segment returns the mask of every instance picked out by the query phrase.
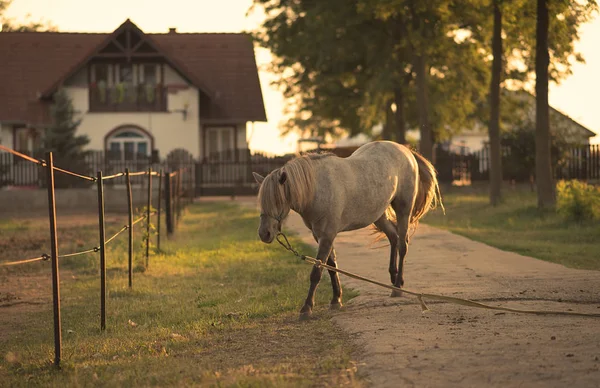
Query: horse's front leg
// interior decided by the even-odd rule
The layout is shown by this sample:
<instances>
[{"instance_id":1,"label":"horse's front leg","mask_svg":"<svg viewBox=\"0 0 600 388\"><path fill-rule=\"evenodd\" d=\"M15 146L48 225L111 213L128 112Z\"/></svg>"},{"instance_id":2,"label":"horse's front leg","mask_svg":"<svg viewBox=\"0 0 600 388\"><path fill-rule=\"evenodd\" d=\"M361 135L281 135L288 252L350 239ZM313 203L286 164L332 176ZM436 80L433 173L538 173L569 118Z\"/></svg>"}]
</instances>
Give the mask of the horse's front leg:
<instances>
[{"instance_id":1,"label":"horse's front leg","mask_svg":"<svg viewBox=\"0 0 600 388\"><path fill-rule=\"evenodd\" d=\"M335 310L339 309L343 306L342 303L342 290L340 278L338 273L332 270L328 270L331 280L333 295L330 305L331 310ZM327 260L327 265L337 268L336 253L335 248L332 246L331 252ZM318 244L319 240L313 232L313 237Z\"/></svg>"},{"instance_id":2,"label":"horse's front leg","mask_svg":"<svg viewBox=\"0 0 600 388\"><path fill-rule=\"evenodd\" d=\"M310 288L304 305L300 311L300 320L307 320L312 314L312 309L314 305L314 296L322 275L323 268L314 265L310 277ZM333 237L324 237L319 238L319 244L317 256L317 259L323 263L325 263L331 253L333 245Z\"/></svg>"}]
</instances>

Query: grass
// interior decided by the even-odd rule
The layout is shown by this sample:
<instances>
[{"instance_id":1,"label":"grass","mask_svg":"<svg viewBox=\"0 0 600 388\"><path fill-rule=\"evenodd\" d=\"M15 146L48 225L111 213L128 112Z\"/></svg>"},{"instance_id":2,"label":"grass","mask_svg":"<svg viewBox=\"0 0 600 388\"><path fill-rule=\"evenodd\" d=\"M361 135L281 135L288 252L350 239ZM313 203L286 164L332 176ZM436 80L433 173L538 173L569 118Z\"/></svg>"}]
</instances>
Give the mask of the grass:
<instances>
[{"instance_id":1,"label":"grass","mask_svg":"<svg viewBox=\"0 0 600 388\"><path fill-rule=\"evenodd\" d=\"M317 298L316 318L307 322L298 323L298 310L308 289L310 266L296 260L277 246L267 246L256 239L257 212L225 203L193 204L182 219L175 237L162 243L164 252L151 257L149 269L134 274L134 289L127 288L125 237L110 250L108 276L107 331L99 331L99 279L93 268L97 268L97 257L92 255L61 264L62 277L63 367L59 372L50 365L53 354L51 304L46 304L33 311L25 309L17 314L0 337L0 380L4 386L179 386L184 385L248 387L279 386L361 386L352 358L354 348L345 334L332 324L327 306L332 294L328 276L324 276ZM20 276L27 280L28 273L14 272L0 273L4 279ZM2 223L14 231L24 229L12 221ZM50 272L45 268L34 276L45 275ZM354 293L348 289L344 297L353 297ZM16 311L0 307L3 314ZM302 246L298 239L292 239L295 245Z\"/></svg>"},{"instance_id":2,"label":"grass","mask_svg":"<svg viewBox=\"0 0 600 388\"><path fill-rule=\"evenodd\" d=\"M566 220L555 212L542 212L537 209L536 194L525 188L503 189L504 200L498 207L489 206L488 190L467 188L452 188L443 191L446 216L439 210L429 213L422 222L443 228L472 239L502 249L575 268L600 270L600 245L597 240L600 235L600 225L596 223L578 223Z\"/></svg>"}]
</instances>

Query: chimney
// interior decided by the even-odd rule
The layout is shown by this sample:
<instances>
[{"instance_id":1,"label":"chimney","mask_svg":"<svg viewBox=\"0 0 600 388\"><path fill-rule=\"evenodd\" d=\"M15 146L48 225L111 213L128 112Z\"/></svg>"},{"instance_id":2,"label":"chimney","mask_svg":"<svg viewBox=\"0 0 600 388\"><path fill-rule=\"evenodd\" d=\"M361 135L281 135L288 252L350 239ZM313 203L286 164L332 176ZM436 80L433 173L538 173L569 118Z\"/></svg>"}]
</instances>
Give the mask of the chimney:
<instances>
[{"instance_id":1,"label":"chimney","mask_svg":"<svg viewBox=\"0 0 600 388\"><path fill-rule=\"evenodd\" d=\"M171 27L170 29L169 27L169 34L176 34L177 32L175 27Z\"/></svg>"}]
</instances>

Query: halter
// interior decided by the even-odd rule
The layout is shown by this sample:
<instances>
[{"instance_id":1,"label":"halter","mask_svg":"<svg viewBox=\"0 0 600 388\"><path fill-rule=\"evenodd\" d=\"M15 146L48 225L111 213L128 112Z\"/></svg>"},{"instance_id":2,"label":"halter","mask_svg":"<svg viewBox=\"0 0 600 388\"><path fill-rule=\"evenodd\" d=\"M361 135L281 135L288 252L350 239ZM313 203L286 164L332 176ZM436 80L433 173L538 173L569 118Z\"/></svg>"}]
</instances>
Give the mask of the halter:
<instances>
[{"instance_id":1,"label":"halter","mask_svg":"<svg viewBox=\"0 0 600 388\"><path fill-rule=\"evenodd\" d=\"M280 223L282 222L282 218L281 214L280 216L272 216L265 213L261 213L260 216L263 217L261 216L269 217L274 219Z\"/></svg>"}]
</instances>

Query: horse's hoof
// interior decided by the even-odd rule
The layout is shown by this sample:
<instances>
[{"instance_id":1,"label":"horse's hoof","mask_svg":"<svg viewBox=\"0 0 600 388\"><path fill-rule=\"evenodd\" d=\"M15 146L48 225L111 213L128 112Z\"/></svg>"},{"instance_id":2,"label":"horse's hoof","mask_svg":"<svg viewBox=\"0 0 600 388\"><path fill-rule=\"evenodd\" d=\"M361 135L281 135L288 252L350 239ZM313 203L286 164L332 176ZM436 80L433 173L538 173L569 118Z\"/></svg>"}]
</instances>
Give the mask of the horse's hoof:
<instances>
[{"instance_id":1,"label":"horse's hoof","mask_svg":"<svg viewBox=\"0 0 600 388\"><path fill-rule=\"evenodd\" d=\"M390 296L393 297L402 297L403 293L402 291L394 290L393 289Z\"/></svg>"},{"instance_id":2,"label":"horse's hoof","mask_svg":"<svg viewBox=\"0 0 600 388\"><path fill-rule=\"evenodd\" d=\"M310 311L301 312L299 316L299 321L306 321L310 319L312 314L312 311L308 310Z\"/></svg>"},{"instance_id":3,"label":"horse's hoof","mask_svg":"<svg viewBox=\"0 0 600 388\"><path fill-rule=\"evenodd\" d=\"M332 302L330 305L330 310L340 310L343 306L344 305L340 302L335 301L337 302Z\"/></svg>"}]
</instances>

